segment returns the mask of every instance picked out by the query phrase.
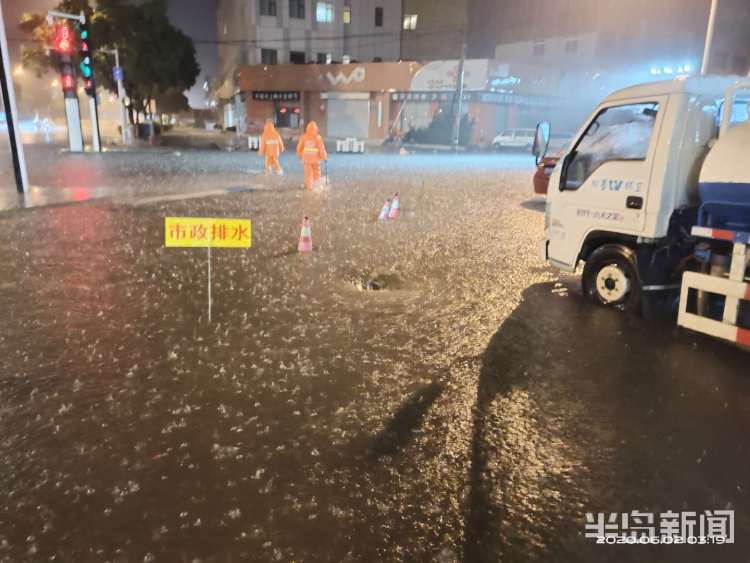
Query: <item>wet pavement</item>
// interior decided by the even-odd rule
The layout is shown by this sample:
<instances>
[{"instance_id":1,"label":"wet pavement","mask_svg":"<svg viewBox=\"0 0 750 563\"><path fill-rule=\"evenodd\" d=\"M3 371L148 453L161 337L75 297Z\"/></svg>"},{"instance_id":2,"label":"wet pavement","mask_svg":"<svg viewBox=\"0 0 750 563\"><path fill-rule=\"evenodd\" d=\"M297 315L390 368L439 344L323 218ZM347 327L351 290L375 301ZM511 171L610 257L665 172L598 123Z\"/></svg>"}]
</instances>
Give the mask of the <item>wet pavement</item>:
<instances>
[{"instance_id":1,"label":"wet pavement","mask_svg":"<svg viewBox=\"0 0 750 563\"><path fill-rule=\"evenodd\" d=\"M750 526L748 426L750 411L747 352L675 328L669 319L643 320L596 308L583 301L573 276L560 279L537 258L544 204L531 198L532 163L526 156L340 156L330 162L331 189L323 195L301 192L301 169L291 162L285 178L263 178L258 161L245 153L157 151L143 154L70 155L34 169L48 189L105 189L106 200L0 213L3 272L0 282L0 561L440 561L746 561ZM584 537L585 513L734 509L736 544L719 546L599 546ZM206 250L163 248L163 217L170 215L252 217L254 237L252 250L217 249L213 254L213 324L206 321ZM383 200L398 191L402 199L402 217L387 225L376 222ZM303 257L295 252L302 215L311 216L315 253ZM199 192L206 197L175 200L175 194ZM381 290L362 289L373 278Z\"/></svg>"}]
</instances>

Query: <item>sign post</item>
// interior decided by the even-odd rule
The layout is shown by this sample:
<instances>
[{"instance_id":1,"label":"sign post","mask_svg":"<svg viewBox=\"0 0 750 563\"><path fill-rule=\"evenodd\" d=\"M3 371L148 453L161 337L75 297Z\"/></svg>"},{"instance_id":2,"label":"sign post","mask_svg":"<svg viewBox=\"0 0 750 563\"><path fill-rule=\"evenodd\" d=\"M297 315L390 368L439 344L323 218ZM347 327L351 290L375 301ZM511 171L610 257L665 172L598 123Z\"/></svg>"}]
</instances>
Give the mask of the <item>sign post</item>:
<instances>
[{"instance_id":1,"label":"sign post","mask_svg":"<svg viewBox=\"0 0 750 563\"><path fill-rule=\"evenodd\" d=\"M125 103L126 95L124 84L124 69L120 65L119 52L119 48L115 47L114 49L108 50L102 50L107 53L115 56L115 65L112 70L113 78L117 85L117 91L120 107L121 133L122 140L124 144L129 144L131 141L129 133L127 108Z\"/></svg>"},{"instance_id":2,"label":"sign post","mask_svg":"<svg viewBox=\"0 0 750 563\"><path fill-rule=\"evenodd\" d=\"M212 322L212 248L250 248L252 244L252 225L250 219L207 218L185 217L165 217L165 246L173 248L207 248L207 287L208 309L208 322Z\"/></svg>"},{"instance_id":3,"label":"sign post","mask_svg":"<svg viewBox=\"0 0 750 563\"><path fill-rule=\"evenodd\" d=\"M211 271L211 246L208 246L207 250L208 256L207 260L208 262L208 277L207 275L208 283L207 291L208 299L208 320L210 324L212 320L212 293L211 289L212 285L211 280L212 276Z\"/></svg>"}]
</instances>

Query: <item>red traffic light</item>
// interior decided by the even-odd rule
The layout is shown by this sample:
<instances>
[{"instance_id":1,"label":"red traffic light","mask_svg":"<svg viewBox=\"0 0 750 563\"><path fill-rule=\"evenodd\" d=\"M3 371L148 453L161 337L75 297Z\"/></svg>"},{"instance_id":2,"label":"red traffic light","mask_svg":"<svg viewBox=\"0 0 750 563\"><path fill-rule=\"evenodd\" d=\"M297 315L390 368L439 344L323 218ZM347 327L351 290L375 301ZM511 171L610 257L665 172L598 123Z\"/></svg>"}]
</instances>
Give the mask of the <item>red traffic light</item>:
<instances>
[{"instance_id":1,"label":"red traffic light","mask_svg":"<svg viewBox=\"0 0 750 563\"><path fill-rule=\"evenodd\" d=\"M76 81L74 76L68 75L62 75L62 84L63 90L75 90L76 86Z\"/></svg>"},{"instance_id":2,"label":"red traffic light","mask_svg":"<svg viewBox=\"0 0 750 563\"><path fill-rule=\"evenodd\" d=\"M64 54L69 54L73 52L74 48L74 37L71 28L66 24L61 24L56 29L54 43L55 50Z\"/></svg>"}]
</instances>

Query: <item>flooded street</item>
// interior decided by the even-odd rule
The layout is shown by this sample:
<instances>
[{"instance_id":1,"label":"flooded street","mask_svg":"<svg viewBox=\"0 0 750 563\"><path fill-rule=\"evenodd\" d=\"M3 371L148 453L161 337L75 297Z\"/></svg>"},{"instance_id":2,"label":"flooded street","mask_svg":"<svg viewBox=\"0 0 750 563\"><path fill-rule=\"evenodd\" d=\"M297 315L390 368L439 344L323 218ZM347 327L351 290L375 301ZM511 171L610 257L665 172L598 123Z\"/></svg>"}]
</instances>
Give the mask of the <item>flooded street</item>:
<instances>
[{"instance_id":1,"label":"flooded street","mask_svg":"<svg viewBox=\"0 0 750 563\"><path fill-rule=\"evenodd\" d=\"M38 197L54 203L56 191L80 190L82 203L0 213L0 311L0 561L153 562L320 561L747 561L750 527L750 384L747 352L676 328L670 319L645 320L594 307L582 299L578 278L553 273L539 257L545 203L532 197L533 159L521 154L466 156L336 156L328 166L332 188L323 194L303 193L301 166L286 158L287 176L263 177L259 158L245 153L159 151L64 157L47 167L43 150L31 155L35 183L48 186ZM601 546L584 537L586 513L726 510L735 510L735 545L693 546ZM213 250L213 322L207 320L207 250L164 248L164 218L168 216L235 217L253 220L253 248ZM314 253L303 256L295 252L303 215L311 217ZM399 192L402 213L395 222L377 223L383 201Z\"/></svg>"}]
</instances>

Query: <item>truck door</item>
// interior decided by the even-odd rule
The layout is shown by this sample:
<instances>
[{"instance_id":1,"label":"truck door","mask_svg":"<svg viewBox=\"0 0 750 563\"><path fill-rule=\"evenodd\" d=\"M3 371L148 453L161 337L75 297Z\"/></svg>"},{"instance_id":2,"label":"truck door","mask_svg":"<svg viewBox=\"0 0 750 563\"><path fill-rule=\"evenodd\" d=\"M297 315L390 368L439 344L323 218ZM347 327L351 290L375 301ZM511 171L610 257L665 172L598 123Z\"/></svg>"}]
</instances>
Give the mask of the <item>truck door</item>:
<instances>
[{"instance_id":1,"label":"truck door","mask_svg":"<svg viewBox=\"0 0 750 563\"><path fill-rule=\"evenodd\" d=\"M560 173L554 176L553 181L559 179L558 185L550 184L549 211L550 215L548 257L560 267L574 268L582 245L587 235L594 230L636 235L643 233L646 220L646 207L658 137L666 104L666 97L656 97L652 100L629 103L615 102L599 109L563 161Z\"/></svg>"}]
</instances>

